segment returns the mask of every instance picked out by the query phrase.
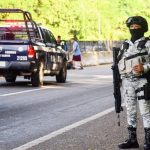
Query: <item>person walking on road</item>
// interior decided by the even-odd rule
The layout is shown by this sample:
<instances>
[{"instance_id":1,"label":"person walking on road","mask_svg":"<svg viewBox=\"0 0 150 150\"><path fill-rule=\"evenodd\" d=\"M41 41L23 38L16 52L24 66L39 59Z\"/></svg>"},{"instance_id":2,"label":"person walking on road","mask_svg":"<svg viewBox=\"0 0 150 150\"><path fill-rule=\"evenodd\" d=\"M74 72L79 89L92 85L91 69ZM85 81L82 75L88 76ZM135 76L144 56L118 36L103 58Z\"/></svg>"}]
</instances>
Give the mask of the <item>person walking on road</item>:
<instances>
[{"instance_id":1,"label":"person walking on road","mask_svg":"<svg viewBox=\"0 0 150 150\"><path fill-rule=\"evenodd\" d=\"M72 49L73 57L72 59L73 69L77 68L75 66L75 62L80 62L80 69L83 69L83 66L81 58L81 53L80 48L78 42L74 39L76 38L72 38L71 41L72 45Z\"/></svg>"},{"instance_id":2,"label":"person walking on road","mask_svg":"<svg viewBox=\"0 0 150 150\"><path fill-rule=\"evenodd\" d=\"M148 76L150 77L150 40L144 36L144 33L148 31L148 24L146 19L140 16L132 16L134 17L129 17L126 22L126 24L129 29L131 35L131 39L124 42L118 55L119 61L118 66L122 81L122 96L126 103L127 117L128 128L129 137L125 142L121 143L118 145L120 149L123 149L138 148L139 146L137 139L136 129L137 127L137 102L139 105L139 109L143 120L143 124L145 133L145 137L144 150L150 150L150 96L146 96L146 93L150 93L149 88L150 90L150 86L148 87L150 80L146 77L146 73L149 74Z\"/></svg>"}]
</instances>

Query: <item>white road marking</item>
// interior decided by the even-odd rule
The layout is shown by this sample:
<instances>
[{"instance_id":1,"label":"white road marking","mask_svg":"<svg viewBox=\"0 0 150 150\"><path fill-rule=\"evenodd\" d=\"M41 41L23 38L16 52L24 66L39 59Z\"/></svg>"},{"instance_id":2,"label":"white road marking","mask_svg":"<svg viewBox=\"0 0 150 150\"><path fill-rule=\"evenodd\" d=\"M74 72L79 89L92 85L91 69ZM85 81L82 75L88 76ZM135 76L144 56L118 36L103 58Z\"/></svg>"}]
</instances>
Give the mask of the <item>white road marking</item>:
<instances>
[{"instance_id":1,"label":"white road marking","mask_svg":"<svg viewBox=\"0 0 150 150\"><path fill-rule=\"evenodd\" d=\"M113 111L114 111L114 107L113 107L111 108L110 108L104 111L92 116L78 122L72 124L60 129L53 132L49 134L34 140L23 145L13 149L11 150L26 150L30 148L32 148L32 147L44 142L49 140L62 134L73 129L85 124L89 122L97 119Z\"/></svg>"},{"instance_id":2,"label":"white road marking","mask_svg":"<svg viewBox=\"0 0 150 150\"><path fill-rule=\"evenodd\" d=\"M0 94L0 97L10 96L13 95L21 94L31 92L42 90L53 88L58 88L56 89L60 88L64 88L66 86L62 87L64 86L53 86L55 87L49 86L50 87L46 86L42 86L44 87L36 89L22 91L11 93L4 94ZM77 82L71 82L73 83L89 83L85 81L86 82L83 82L82 80ZM67 83L64 85L68 85L67 84L69 85L71 83ZM99 84L100 83L96 83L94 84ZM106 86L102 86L100 87L104 87ZM93 84L95 83L91 83ZM109 82L108 81L108 83L109 83Z\"/></svg>"},{"instance_id":3,"label":"white road marking","mask_svg":"<svg viewBox=\"0 0 150 150\"><path fill-rule=\"evenodd\" d=\"M111 75L94 75L94 77L98 78L102 79L100 78L105 79L105 78L108 79L112 79L114 77Z\"/></svg>"},{"instance_id":4,"label":"white road marking","mask_svg":"<svg viewBox=\"0 0 150 150\"><path fill-rule=\"evenodd\" d=\"M22 91L11 93L5 94L1 94L0 97L2 97L14 95L26 93L36 91L47 89L52 88L62 88L57 86L58 87L54 87L50 86L51 87L44 87L36 89L28 90Z\"/></svg>"}]
</instances>

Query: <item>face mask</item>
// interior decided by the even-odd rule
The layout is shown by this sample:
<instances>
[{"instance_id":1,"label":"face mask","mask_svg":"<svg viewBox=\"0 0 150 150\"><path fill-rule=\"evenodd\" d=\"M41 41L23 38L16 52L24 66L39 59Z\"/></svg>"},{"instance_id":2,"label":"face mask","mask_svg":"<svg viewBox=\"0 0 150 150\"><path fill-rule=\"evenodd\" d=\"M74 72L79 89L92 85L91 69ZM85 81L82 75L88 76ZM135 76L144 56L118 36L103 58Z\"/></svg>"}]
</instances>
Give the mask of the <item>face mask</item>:
<instances>
[{"instance_id":1,"label":"face mask","mask_svg":"<svg viewBox=\"0 0 150 150\"><path fill-rule=\"evenodd\" d=\"M140 38L144 36L144 32L142 28L138 28L140 29L130 29L131 39L132 42L134 42Z\"/></svg>"}]
</instances>

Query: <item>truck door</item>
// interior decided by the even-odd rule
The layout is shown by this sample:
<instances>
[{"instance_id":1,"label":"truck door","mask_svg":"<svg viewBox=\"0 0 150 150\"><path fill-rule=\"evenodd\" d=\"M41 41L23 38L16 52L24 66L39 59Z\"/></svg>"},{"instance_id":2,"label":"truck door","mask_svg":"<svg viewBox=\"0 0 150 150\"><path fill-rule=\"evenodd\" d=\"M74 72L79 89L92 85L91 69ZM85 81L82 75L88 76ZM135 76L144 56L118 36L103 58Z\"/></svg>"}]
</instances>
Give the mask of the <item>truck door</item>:
<instances>
[{"instance_id":1,"label":"truck door","mask_svg":"<svg viewBox=\"0 0 150 150\"><path fill-rule=\"evenodd\" d=\"M44 39L45 45L46 43L47 51L47 56L46 61L47 69L54 70L58 70L58 56L56 46L56 41L54 37L53 37L51 32L49 30L45 29L43 29Z\"/></svg>"}]
</instances>

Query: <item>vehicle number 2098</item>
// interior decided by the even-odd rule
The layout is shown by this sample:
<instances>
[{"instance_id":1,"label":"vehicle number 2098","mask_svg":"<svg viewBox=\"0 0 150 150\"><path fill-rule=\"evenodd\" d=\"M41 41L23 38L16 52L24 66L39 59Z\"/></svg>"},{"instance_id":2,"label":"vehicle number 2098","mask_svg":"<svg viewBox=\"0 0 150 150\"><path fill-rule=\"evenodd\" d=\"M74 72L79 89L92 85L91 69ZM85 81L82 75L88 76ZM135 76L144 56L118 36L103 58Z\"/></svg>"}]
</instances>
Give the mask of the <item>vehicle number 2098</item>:
<instances>
[{"instance_id":1,"label":"vehicle number 2098","mask_svg":"<svg viewBox=\"0 0 150 150\"><path fill-rule=\"evenodd\" d=\"M27 56L17 56L17 60L27 60Z\"/></svg>"}]
</instances>

